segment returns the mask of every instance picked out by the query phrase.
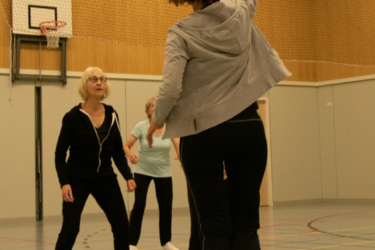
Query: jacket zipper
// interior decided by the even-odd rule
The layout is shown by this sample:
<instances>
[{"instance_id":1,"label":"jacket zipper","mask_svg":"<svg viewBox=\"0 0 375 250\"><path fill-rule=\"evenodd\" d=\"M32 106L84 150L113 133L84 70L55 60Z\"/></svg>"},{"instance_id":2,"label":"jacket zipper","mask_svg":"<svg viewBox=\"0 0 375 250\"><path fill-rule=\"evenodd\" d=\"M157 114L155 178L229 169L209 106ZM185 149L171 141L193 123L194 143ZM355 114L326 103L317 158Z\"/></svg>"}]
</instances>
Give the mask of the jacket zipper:
<instances>
[{"instance_id":1,"label":"jacket zipper","mask_svg":"<svg viewBox=\"0 0 375 250\"><path fill-rule=\"evenodd\" d=\"M114 122L114 118L115 114L113 112L112 114L112 120L110 128L109 128L107 136L105 137L100 145L99 158L99 165L97 171L98 173L99 171L100 165L101 163L100 156L102 148L102 145L104 142L108 137L110 133L110 131L112 127ZM96 129L95 132L97 133ZM98 135L97 136L99 139Z\"/></svg>"},{"instance_id":2,"label":"jacket zipper","mask_svg":"<svg viewBox=\"0 0 375 250\"><path fill-rule=\"evenodd\" d=\"M96 130L92 122L90 115L84 111L85 110L80 109L81 112L87 115L90 120L91 123L93 127L95 133L97 137L100 148L98 156L99 164L97 170L97 174L99 171L99 169L101 165L101 161L100 156L102 149L102 145L104 142L108 137L110 133L110 131L113 125L114 119L114 113L112 113L112 120L110 128L109 128L107 136L106 136L102 142L101 144L100 141L100 140Z\"/></svg>"}]
</instances>

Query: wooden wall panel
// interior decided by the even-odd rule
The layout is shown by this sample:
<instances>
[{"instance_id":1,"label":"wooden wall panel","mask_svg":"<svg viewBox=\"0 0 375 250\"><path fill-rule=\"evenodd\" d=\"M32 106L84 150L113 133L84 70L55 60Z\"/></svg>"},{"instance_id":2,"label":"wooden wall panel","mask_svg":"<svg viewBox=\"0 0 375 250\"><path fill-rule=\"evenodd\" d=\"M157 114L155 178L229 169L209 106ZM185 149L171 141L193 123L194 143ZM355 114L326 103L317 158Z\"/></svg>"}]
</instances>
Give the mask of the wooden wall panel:
<instances>
[{"instance_id":1,"label":"wooden wall panel","mask_svg":"<svg viewBox=\"0 0 375 250\"><path fill-rule=\"evenodd\" d=\"M354 77L367 75L371 75L375 74L375 66L373 67L362 67L346 65L333 64L329 63L316 63L317 81L325 81L339 79Z\"/></svg>"},{"instance_id":2,"label":"wooden wall panel","mask_svg":"<svg viewBox=\"0 0 375 250\"><path fill-rule=\"evenodd\" d=\"M121 73L134 74L157 75L161 75L163 66L164 53L163 49L146 48L139 46L131 46L123 44L113 43L87 39L75 38L68 39L67 58L67 71L83 71L90 66L98 66L108 73ZM39 44L21 44L21 62L20 67L23 69L39 69ZM41 65L42 70L60 70L61 49L48 50L45 44L42 48L42 58Z\"/></svg>"},{"instance_id":3,"label":"wooden wall panel","mask_svg":"<svg viewBox=\"0 0 375 250\"><path fill-rule=\"evenodd\" d=\"M0 68L9 68L10 66L9 62L10 60L10 32L9 27L6 22L4 17L0 11L1 18L0 16Z\"/></svg>"},{"instance_id":4,"label":"wooden wall panel","mask_svg":"<svg viewBox=\"0 0 375 250\"><path fill-rule=\"evenodd\" d=\"M348 78L375 74L375 67L366 67L346 65L328 63L318 62L291 62L287 61L283 63L293 75L285 80L292 81L315 82L327 81L332 80Z\"/></svg>"},{"instance_id":5,"label":"wooden wall panel","mask_svg":"<svg viewBox=\"0 0 375 250\"><path fill-rule=\"evenodd\" d=\"M164 49L149 48L138 46L133 46L117 43L112 43L88 39L73 38L68 40L68 63L67 67L68 71L84 71L88 66L92 66L94 65L102 68L105 72L112 73L140 74L151 75L162 75L164 56Z\"/></svg>"},{"instance_id":6,"label":"wooden wall panel","mask_svg":"<svg viewBox=\"0 0 375 250\"><path fill-rule=\"evenodd\" d=\"M113 43L90 39L74 38L70 38L68 42L67 67L68 71L83 71L89 66L100 66L105 72L112 73L158 75L162 75L164 53L163 49L127 45L119 43ZM306 81L310 82L331 80L373 74L375 74L375 67L367 67L349 66L327 63L305 62L298 62L290 61L296 58L287 58L285 65L294 75L285 80L296 81ZM259 25L262 30L275 48L279 51L282 58L284 58L282 47L286 45L279 44L277 37L281 34L279 30L266 29L265 26L274 27L275 22L279 20L274 17L268 19L264 17L269 9L270 12L276 12L279 0L271 4L260 2L255 22L263 21ZM9 68L9 28L3 15L0 16L0 68ZM21 69L39 69L39 58L38 45L22 45ZM60 70L60 50L48 50L43 47L42 58L42 69L47 70ZM289 28L285 26L282 32L283 36L293 36L293 28ZM290 21L295 22L300 19L301 12L294 15L290 13ZM309 10L311 4L300 3L302 9ZM290 5L292 6L296 0L287 0L285 10ZM288 50L294 51L294 45L289 43ZM311 47L306 49L304 55L311 53ZM299 35L299 40L305 37L305 33ZM316 52L323 53L319 48L315 48ZM322 48L324 54L326 49Z\"/></svg>"},{"instance_id":7,"label":"wooden wall panel","mask_svg":"<svg viewBox=\"0 0 375 250\"><path fill-rule=\"evenodd\" d=\"M20 67L22 69L39 69L39 44L28 44L24 43L26 44L21 44ZM61 50L57 49L51 50L46 48L46 45L42 45L41 58L41 70L61 70Z\"/></svg>"},{"instance_id":8,"label":"wooden wall panel","mask_svg":"<svg viewBox=\"0 0 375 250\"><path fill-rule=\"evenodd\" d=\"M312 62L284 62L285 65L292 74L292 76L284 80L293 81L300 81L313 82L317 81L316 68L316 63Z\"/></svg>"},{"instance_id":9,"label":"wooden wall panel","mask_svg":"<svg viewBox=\"0 0 375 250\"><path fill-rule=\"evenodd\" d=\"M105 72L110 73L138 74L151 75L162 75L164 56L164 49L150 48L139 46L132 46L123 44L100 41L91 39L73 38L68 39L67 58L67 71L83 71L90 66L97 66L102 68ZM39 45L35 44L21 44L21 58L20 69L39 69ZM9 28L5 21L3 15L0 19L0 68L9 68L10 39ZM48 50L45 45L42 48L42 70L60 70L60 63L61 51L57 49L55 50Z\"/></svg>"}]
</instances>

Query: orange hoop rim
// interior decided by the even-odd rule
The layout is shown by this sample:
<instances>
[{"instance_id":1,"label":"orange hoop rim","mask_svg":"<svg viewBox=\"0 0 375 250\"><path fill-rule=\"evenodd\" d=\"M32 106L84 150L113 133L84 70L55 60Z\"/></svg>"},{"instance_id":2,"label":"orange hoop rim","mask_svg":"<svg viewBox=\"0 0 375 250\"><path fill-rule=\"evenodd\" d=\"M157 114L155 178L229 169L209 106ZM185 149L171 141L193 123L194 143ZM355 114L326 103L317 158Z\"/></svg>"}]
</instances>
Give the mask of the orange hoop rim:
<instances>
[{"instance_id":1,"label":"orange hoop rim","mask_svg":"<svg viewBox=\"0 0 375 250\"><path fill-rule=\"evenodd\" d=\"M62 21L44 21L39 24L40 30L42 35L46 35L45 34L48 28L55 30L56 30L65 26L66 26L66 22ZM51 25L54 24L56 25Z\"/></svg>"},{"instance_id":2,"label":"orange hoop rim","mask_svg":"<svg viewBox=\"0 0 375 250\"><path fill-rule=\"evenodd\" d=\"M42 22L39 24L40 28L44 27L49 28L60 28L66 25L66 22L62 21L44 21L46 22ZM47 24L58 24L56 25L45 25Z\"/></svg>"}]
</instances>

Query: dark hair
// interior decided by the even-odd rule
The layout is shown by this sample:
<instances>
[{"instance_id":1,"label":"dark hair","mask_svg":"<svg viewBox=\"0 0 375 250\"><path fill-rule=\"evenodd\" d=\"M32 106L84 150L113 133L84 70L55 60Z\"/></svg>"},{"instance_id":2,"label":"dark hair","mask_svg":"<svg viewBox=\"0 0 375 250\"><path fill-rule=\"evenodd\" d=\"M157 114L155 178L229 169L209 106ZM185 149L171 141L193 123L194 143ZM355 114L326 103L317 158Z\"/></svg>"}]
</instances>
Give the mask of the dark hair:
<instances>
[{"instance_id":1,"label":"dark hair","mask_svg":"<svg viewBox=\"0 0 375 250\"><path fill-rule=\"evenodd\" d=\"M208 6L209 5L218 1L220 0L169 0L169 3L172 3L176 5L177 6L186 4L186 3L190 5L191 4L195 2L201 2L204 7Z\"/></svg>"}]
</instances>

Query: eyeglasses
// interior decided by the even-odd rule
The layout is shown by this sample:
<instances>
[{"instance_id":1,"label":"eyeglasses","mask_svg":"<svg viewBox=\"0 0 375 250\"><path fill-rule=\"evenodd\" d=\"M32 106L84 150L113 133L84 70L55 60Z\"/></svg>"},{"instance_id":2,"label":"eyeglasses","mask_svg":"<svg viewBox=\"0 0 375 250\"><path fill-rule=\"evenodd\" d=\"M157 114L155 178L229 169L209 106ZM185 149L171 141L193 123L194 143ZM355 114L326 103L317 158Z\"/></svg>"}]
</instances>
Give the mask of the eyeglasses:
<instances>
[{"instance_id":1,"label":"eyeglasses","mask_svg":"<svg viewBox=\"0 0 375 250\"><path fill-rule=\"evenodd\" d=\"M94 77L90 77L92 78L87 78L89 79L91 83L97 83L98 81L99 79L101 83L106 83L107 79L108 78L100 77L101 78Z\"/></svg>"}]
</instances>

